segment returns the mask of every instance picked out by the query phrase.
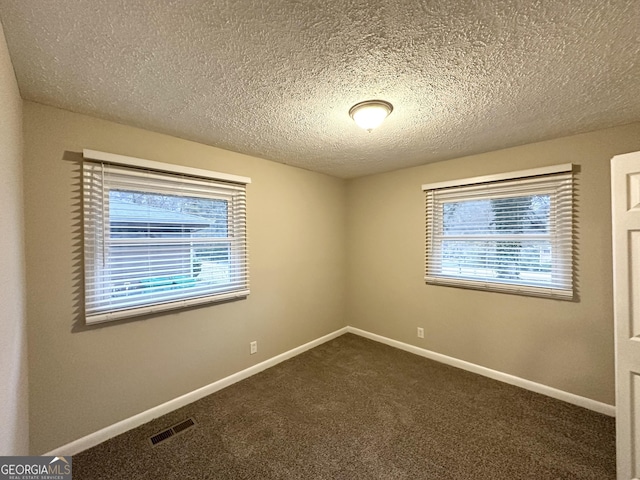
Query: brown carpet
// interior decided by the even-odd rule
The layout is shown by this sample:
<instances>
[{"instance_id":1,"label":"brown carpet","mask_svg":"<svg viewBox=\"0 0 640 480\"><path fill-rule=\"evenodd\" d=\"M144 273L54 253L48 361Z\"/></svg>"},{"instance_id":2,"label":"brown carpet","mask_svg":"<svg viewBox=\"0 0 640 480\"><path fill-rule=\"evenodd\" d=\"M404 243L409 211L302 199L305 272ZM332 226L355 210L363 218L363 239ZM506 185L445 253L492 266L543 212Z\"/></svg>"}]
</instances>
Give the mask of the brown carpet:
<instances>
[{"instance_id":1,"label":"brown carpet","mask_svg":"<svg viewBox=\"0 0 640 480\"><path fill-rule=\"evenodd\" d=\"M292 359L73 457L74 480L191 479L496 479L585 479L602 480L615 478L615 426L612 418L352 335L347 334ZM151 448L148 437L188 417L193 417L198 425Z\"/></svg>"}]
</instances>

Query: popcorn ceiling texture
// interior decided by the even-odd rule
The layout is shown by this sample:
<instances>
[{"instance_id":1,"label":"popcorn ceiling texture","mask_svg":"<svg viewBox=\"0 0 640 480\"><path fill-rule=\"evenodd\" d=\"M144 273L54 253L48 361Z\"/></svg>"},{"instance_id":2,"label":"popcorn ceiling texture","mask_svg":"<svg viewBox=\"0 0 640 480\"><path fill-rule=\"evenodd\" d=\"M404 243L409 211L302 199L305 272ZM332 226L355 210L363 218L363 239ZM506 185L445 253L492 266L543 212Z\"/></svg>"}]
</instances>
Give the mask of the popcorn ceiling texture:
<instances>
[{"instance_id":1,"label":"popcorn ceiling texture","mask_svg":"<svg viewBox=\"0 0 640 480\"><path fill-rule=\"evenodd\" d=\"M636 0L569 0L564 1L486 0L455 2L448 0L283 0L171 1L129 0L53 2L38 0L0 0L0 16L23 98L344 178L362 176L631 122L640 119L640 3ZM358 128L347 114L353 103L378 97L394 104L394 112L380 128L370 134Z\"/></svg>"}]
</instances>

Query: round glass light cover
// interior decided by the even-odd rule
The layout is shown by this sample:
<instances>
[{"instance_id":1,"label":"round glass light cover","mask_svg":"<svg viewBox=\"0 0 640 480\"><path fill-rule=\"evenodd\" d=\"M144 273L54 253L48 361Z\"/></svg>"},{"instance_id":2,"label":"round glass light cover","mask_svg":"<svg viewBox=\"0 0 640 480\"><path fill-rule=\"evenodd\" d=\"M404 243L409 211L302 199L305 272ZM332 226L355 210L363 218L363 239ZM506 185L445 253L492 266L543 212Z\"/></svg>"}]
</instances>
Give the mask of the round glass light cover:
<instances>
[{"instance_id":1,"label":"round glass light cover","mask_svg":"<svg viewBox=\"0 0 640 480\"><path fill-rule=\"evenodd\" d=\"M370 101L355 105L351 110L350 114L357 125L366 130L370 131L382 124L382 123L391 112L392 108L391 105L386 102L378 101Z\"/></svg>"}]
</instances>

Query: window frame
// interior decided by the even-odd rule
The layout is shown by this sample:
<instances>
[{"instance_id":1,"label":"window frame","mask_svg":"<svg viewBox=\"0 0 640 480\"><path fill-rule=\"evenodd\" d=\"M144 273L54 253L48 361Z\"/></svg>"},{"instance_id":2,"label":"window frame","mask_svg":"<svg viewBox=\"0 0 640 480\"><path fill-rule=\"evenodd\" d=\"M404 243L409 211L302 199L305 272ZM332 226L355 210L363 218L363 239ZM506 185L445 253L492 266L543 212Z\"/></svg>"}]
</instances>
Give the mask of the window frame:
<instances>
[{"instance_id":1,"label":"window frame","mask_svg":"<svg viewBox=\"0 0 640 480\"><path fill-rule=\"evenodd\" d=\"M574 283L575 269L573 261L574 224L573 211L573 186L574 180L573 167L571 163L507 173L427 184L421 185L426 197L426 235L425 280L427 284L448 286L567 300L572 300L574 296ZM452 198L464 191L470 192L469 200L489 200L493 198L512 198L539 195L550 195L550 219L549 232L544 236L552 244L552 285L542 286L538 282L514 281L501 281L478 276L474 279L472 275L458 276L442 273L443 255L443 245L447 238L444 232L444 216L440 214L436 215L436 209L447 203L436 199L438 192L445 198L447 194ZM557 216L557 203L560 199L562 203L561 216ZM507 236L492 235L491 241L500 241ZM543 235L536 235L536 238L525 238L532 241L543 241ZM474 235L469 235L460 242L473 241ZM498 192L502 188L504 192L489 196L492 192ZM480 192L473 198L473 191ZM516 237L517 233L509 236ZM478 239L484 235L477 235Z\"/></svg>"},{"instance_id":2,"label":"window frame","mask_svg":"<svg viewBox=\"0 0 640 480\"><path fill-rule=\"evenodd\" d=\"M246 219L246 186L252 179L245 177L85 149L83 153L84 161L82 170L84 242L84 273L85 323L89 325L209 303L215 303L248 296L250 292ZM158 297L149 296L145 303L134 297L128 306L123 306L124 302L113 301L113 306L99 306L106 299L99 294L101 288L113 288L113 281L101 280L109 270L99 258L105 251L105 245L127 244L130 249L135 243L152 250L154 247L167 256L165 244L189 246L193 251L193 245L205 242L201 240L194 242L190 237L182 239L179 234L174 234L175 239L166 242L152 235L122 242L119 237L113 237L113 227L108 219L110 205L109 199L111 190L139 192L143 194L173 195L223 201L227 202L226 221L230 230L225 237L215 238L220 242L231 241L229 274L233 280L229 281L227 287L219 284L210 288L200 286L192 290L188 288L182 291L173 287L177 294L162 293L165 288L158 286ZM96 171L110 168L124 172L131 189L112 188L117 182L102 175L98 183L101 188L99 192L91 178L95 178ZM151 180L145 183L145 177L152 177L169 185L169 190L158 190ZM198 186L197 194L181 188L180 183L184 183L184 188ZM140 183L136 184L135 176L140 178Z\"/></svg>"}]
</instances>

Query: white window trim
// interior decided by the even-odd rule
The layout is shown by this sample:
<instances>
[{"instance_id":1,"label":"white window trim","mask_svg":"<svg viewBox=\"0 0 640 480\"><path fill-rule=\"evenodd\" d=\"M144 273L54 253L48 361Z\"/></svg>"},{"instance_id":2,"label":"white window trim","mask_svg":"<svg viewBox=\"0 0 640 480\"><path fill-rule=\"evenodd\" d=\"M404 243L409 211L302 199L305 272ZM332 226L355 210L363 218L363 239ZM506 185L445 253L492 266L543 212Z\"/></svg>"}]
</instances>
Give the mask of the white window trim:
<instances>
[{"instance_id":1,"label":"white window trim","mask_svg":"<svg viewBox=\"0 0 640 480\"><path fill-rule=\"evenodd\" d=\"M241 189L240 185L244 186L251 183L251 179L247 177L201 169L159 162L133 157L87 149L83 149L83 155L84 159L92 162L118 165L168 173L178 174L235 184ZM172 302L136 307L108 312L85 315L85 322L89 325L160 312L211 303L217 303L235 299L247 297L250 293L248 279L248 265L247 268L247 288L227 293L218 294L214 296L197 297L177 300ZM246 259L248 263L248 253Z\"/></svg>"},{"instance_id":2,"label":"white window trim","mask_svg":"<svg viewBox=\"0 0 640 480\"><path fill-rule=\"evenodd\" d=\"M100 161L106 163L121 165L164 172L175 173L216 180L246 185L251 183L251 179L247 177L195 168L185 166L170 164L133 157L97 151L95 150L83 149L83 157L89 160Z\"/></svg>"},{"instance_id":3,"label":"white window trim","mask_svg":"<svg viewBox=\"0 0 640 480\"><path fill-rule=\"evenodd\" d=\"M575 286L572 281L571 290L563 290L534 286L519 285L496 282L436 276L428 275L430 248L433 249L433 239L429 236L434 233L427 223L427 251L425 280L427 284L460 287L465 288L542 297L569 300L573 300ZM426 192L454 187L460 191L479 191L493 188L496 183L522 180L525 185L528 178L535 182L534 178L548 175L572 173L575 165L569 163L538 168L463 179L422 184L422 190ZM571 274L575 275L573 263L573 253L569 258L571 266Z\"/></svg>"},{"instance_id":4,"label":"white window trim","mask_svg":"<svg viewBox=\"0 0 640 480\"><path fill-rule=\"evenodd\" d=\"M458 180L454 180L425 184L421 185L423 191L452 187L460 187L470 185L489 183L500 181L522 179L532 177L560 173L573 172L573 163L562 164L518 171L502 173L490 175L474 177Z\"/></svg>"}]
</instances>

